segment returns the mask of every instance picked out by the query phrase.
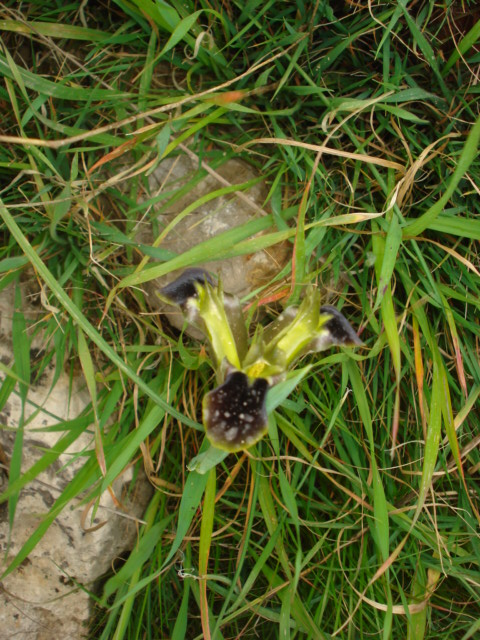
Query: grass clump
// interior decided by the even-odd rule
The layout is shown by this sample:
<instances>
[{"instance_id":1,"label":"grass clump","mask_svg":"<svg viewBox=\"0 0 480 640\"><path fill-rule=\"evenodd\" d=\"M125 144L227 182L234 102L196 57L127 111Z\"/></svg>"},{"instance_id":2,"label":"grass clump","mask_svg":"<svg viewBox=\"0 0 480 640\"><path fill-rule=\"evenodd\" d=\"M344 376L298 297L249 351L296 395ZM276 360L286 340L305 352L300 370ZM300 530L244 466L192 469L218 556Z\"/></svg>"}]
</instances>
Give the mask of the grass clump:
<instances>
[{"instance_id":1,"label":"grass clump","mask_svg":"<svg viewBox=\"0 0 480 640\"><path fill-rule=\"evenodd\" d=\"M51 337L42 361L31 368L21 353L1 385L3 403L20 377L19 393L28 401L28 381L52 359L86 371L96 415L111 425L106 436L99 429L83 467L7 571L20 565L59 511L81 494L96 499L128 465L145 466L156 487L134 550L120 570L106 580L95 638L359 637L472 639L479 630L478 444L479 332L478 64L480 11L470 2L288 3L156 3L140 0L97 3L7 2L0 8L1 200L0 289L20 279L37 279L47 300L42 320L30 329ZM212 386L206 357L197 344L174 336L149 309L141 286L155 277L211 258L209 245L178 257L162 253L161 244L138 245L137 224L167 210L183 192L150 193L147 176L163 158L193 153L199 169L185 190L230 158L242 156L267 180L269 217L262 221L271 241L288 238L294 249L283 304L298 302L306 285L316 284L359 330L368 349L307 358L312 368L270 417L269 436L246 453L230 455L203 474L186 466L206 448L198 412L202 395ZM20 474L21 441L17 440L8 489L2 495L13 515L19 491L33 477ZM244 228L223 239L223 257L254 248L251 228ZM56 449L42 457L43 469L68 442L63 434ZM267 286L256 298L279 292Z\"/></svg>"}]
</instances>

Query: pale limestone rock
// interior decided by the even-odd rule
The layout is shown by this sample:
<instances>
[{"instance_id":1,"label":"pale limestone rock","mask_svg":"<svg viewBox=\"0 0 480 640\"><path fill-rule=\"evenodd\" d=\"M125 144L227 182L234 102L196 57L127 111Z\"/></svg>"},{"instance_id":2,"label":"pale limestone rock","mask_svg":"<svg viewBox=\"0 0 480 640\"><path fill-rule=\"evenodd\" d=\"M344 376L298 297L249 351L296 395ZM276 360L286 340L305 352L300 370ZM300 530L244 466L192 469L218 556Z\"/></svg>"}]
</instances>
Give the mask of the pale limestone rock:
<instances>
[{"instance_id":1,"label":"pale limestone rock","mask_svg":"<svg viewBox=\"0 0 480 640\"><path fill-rule=\"evenodd\" d=\"M44 537L20 567L2 581L0 589L0 640L22 639L41 640L80 638L86 633L86 626L90 613L89 595L76 585L81 584L91 589L94 582L110 568L112 560L136 543L136 518L141 518L150 494L150 486L146 481L137 484L135 497L126 504L126 514L135 519L127 519L116 509L108 491L103 495L96 521L107 521L103 527L95 531L85 532L80 525L83 507L79 508L75 504L63 510L47 531ZM10 547L8 547L9 530L7 505L0 505L0 573L2 573L54 503L58 496L82 465L82 458L75 459L74 453L92 447L92 434L83 433L59 459L21 492L16 512ZM34 430L59 421L76 417L89 402L88 394L80 377L74 378L72 391L68 376L63 372L54 388L50 390L54 367L54 363L36 385L31 387L28 395L27 418L31 418L25 430L23 472L42 456L42 450L52 447L62 434ZM9 366L12 360L11 325L13 310L13 289L6 289L0 295L0 360ZM11 454L21 409L19 397L13 392L0 417L0 444L8 459ZM25 316L32 321L44 311L24 300ZM122 486L131 480L131 476L126 474L118 480L114 489L117 496L122 496ZM0 471L0 491L8 485L4 467ZM40 348L37 340L34 346Z\"/></svg>"},{"instance_id":2,"label":"pale limestone rock","mask_svg":"<svg viewBox=\"0 0 480 640\"><path fill-rule=\"evenodd\" d=\"M254 180L258 175L245 161L231 158L216 170L223 182L208 174L194 187L169 207L167 212L157 215L160 235L176 218L180 219L167 233L159 246L164 249L180 255L198 244L221 233L243 225L251 219L265 214L263 207L267 192L266 184L262 180L241 193L243 197L233 193L215 198L197 208L183 218L181 214L191 205L200 198L222 188L227 184L236 185ZM282 243L261 251L224 260L212 260L199 265L221 278L224 290L241 298L258 287L269 282L280 271L290 258L290 245ZM186 154L174 158L166 158L149 177L149 187L152 196L165 192L172 193L186 184L200 168ZM153 309L166 310L154 292L178 276L177 272L145 284L149 304ZM141 225L139 236L142 242L149 244L154 240L151 230ZM177 320L175 314L169 314L169 320L178 326L182 324L182 319Z\"/></svg>"}]
</instances>

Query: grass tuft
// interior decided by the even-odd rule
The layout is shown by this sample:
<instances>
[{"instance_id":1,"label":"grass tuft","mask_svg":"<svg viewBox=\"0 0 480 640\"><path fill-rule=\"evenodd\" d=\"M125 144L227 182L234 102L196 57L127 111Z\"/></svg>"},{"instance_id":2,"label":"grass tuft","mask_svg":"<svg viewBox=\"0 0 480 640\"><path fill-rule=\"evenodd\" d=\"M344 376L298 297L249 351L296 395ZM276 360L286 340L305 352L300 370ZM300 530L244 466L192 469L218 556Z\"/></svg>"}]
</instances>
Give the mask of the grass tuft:
<instances>
[{"instance_id":1,"label":"grass tuft","mask_svg":"<svg viewBox=\"0 0 480 640\"><path fill-rule=\"evenodd\" d=\"M91 630L91 638L359 638L464 639L478 635L480 610L479 465L480 324L479 112L480 12L475 2L290 3L123 0L18 3L6 0L0 9L0 292L27 282L41 302L39 318L31 325L18 303L12 325L15 365L1 367L0 408L18 391L23 406L29 403L29 388L49 362L85 376L92 403L79 418L58 426L58 443L22 475L23 436L29 420L22 420L9 461L9 485L0 496L13 523L19 493L92 425L95 437L84 463L3 575L20 566L58 514L78 497L93 502L126 467L144 468L155 489L134 549L118 572L106 577ZM268 317L272 301L298 300L306 284L317 284L328 303L336 305L358 330L367 348L357 352L331 351L319 358L308 357L298 375L272 398L269 437L245 453L214 457L207 450L198 410L204 393L212 387L211 370L202 345L173 333L149 308L142 285L170 272L215 258L224 259L289 242L295 257L284 271L288 288L271 281L243 302L262 300ZM240 156L265 179L268 193L258 218L176 256L163 248L159 230L151 243L138 243L137 228L165 212L205 177ZM192 157L197 170L186 185L151 191L147 178L164 158ZM247 186L218 183L217 192L192 205L191 210L219 195L245 196ZM30 363L28 342L22 337L42 334L48 347ZM191 212L185 208L171 226Z\"/></svg>"}]
</instances>

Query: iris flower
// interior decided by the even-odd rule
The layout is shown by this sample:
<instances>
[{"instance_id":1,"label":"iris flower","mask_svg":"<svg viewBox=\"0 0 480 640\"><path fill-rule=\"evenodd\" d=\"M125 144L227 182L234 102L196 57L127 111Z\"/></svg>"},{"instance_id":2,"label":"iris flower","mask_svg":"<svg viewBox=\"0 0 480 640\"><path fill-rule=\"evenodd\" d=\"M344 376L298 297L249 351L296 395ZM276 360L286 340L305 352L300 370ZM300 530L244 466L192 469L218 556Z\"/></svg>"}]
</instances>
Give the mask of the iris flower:
<instances>
[{"instance_id":1,"label":"iris flower","mask_svg":"<svg viewBox=\"0 0 480 640\"><path fill-rule=\"evenodd\" d=\"M249 345L247 330L238 298L223 292L221 284L215 284L207 272L197 267L185 271L174 281L162 289L161 297L180 308L188 323L200 330L209 343L215 367L218 386L204 396L202 407L203 421L207 437L214 447L230 452L246 449L260 440L267 433L268 421L266 406L267 392L276 384L284 380L289 370L306 354L319 352L334 346L357 346L363 344L345 317L334 307L321 305L319 291L310 287L300 305L289 307L266 328L259 326Z\"/></svg>"}]
</instances>

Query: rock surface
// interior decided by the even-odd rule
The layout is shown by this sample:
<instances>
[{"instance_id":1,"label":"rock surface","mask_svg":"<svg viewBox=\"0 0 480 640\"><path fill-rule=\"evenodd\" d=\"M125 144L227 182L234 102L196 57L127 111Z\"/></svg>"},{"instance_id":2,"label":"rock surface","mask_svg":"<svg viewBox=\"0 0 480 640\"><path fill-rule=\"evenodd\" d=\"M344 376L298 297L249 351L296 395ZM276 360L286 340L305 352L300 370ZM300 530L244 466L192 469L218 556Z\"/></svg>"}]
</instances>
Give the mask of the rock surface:
<instances>
[{"instance_id":1,"label":"rock surface","mask_svg":"<svg viewBox=\"0 0 480 640\"><path fill-rule=\"evenodd\" d=\"M96 518L107 523L95 531L84 531L81 520L84 507L64 509L47 531L44 537L18 569L7 576L0 585L0 640L23 639L46 640L71 638L77 640L86 633L86 624L91 613L89 595L78 584L91 588L94 582L110 568L113 559L134 545L136 537L136 522L126 517L115 508L110 494L105 492ZM92 446L92 434L85 431L59 459L21 492L16 511L13 529L10 537L7 504L0 505L0 574L4 571L73 477L83 464L82 458L72 459L72 454ZM89 402L88 394L80 377L74 379L72 389L67 375L63 372L52 390L51 385L55 364L51 363L50 368L28 392L22 472L30 468L41 456L44 451L52 447L62 434L37 430L78 416ZM8 484L6 471L21 414L21 401L14 391L0 414L0 449L3 453L0 470L0 493ZM0 360L8 366L12 365L12 322L14 293L12 289L3 290L0 299ZM137 485L134 500L126 503L126 515L141 518L150 494L150 486L146 481ZM122 485L128 485L131 478L123 475L114 488L115 495L122 496ZM40 311L24 301L25 316L33 320ZM34 344L37 349L42 345Z\"/></svg>"},{"instance_id":2,"label":"rock surface","mask_svg":"<svg viewBox=\"0 0 480 640\"><path fill-rule=\"evenodd\" d=\"M258 174L244 161L237 159L229 159L215 171L218 177L209 174L168 208L168 212L157 216L159 229L158 234L164 233L168 226L172 225L161 241L160 247L178 255L219 234L244 224L252 218L266 213L262 208L268 192L265 184L262 180L247 189L214 198L196 208L185 216L180 215L197 200L228 185L238 185L258 179ZM282 268L290 258L290 245L282 243L254 253L218 261L212 260L198 265L221 278L224 290L241 298L258 287L269 282ZM171 193L184 187L199 169L188 155L181 155L175 158L166 158L149 177L149 186L152 196L164 192ZM155 309L166 311L155 292L178 276L178 272L150 282L145 285L150 306ZM151 228L140 232L141 241L150 244L154 240ZM183 320L178 320L174 314L169 314L169 320L175 325L181 327Z\"/></svg>"}]
</instances>

